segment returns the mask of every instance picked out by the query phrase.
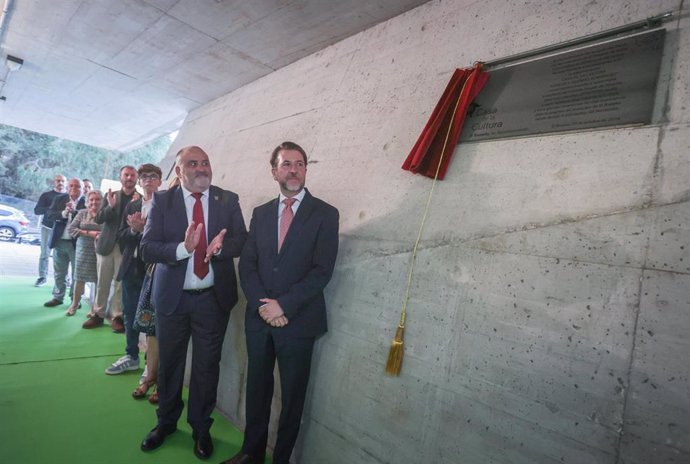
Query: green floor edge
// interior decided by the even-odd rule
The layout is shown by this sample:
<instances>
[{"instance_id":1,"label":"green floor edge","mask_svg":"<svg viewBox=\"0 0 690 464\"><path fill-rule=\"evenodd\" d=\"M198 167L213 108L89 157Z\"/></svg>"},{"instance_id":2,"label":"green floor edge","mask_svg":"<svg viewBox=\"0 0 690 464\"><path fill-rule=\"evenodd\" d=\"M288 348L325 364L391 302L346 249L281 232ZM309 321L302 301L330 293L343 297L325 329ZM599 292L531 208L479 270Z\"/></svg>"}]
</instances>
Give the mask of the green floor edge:
<instances>
[{"instance_id":1,"label":"green floor edge","mask_svg":"<svg viewBox=\"0 0 690 464\"><path fill-rule=\"evenodd\" d=\"M112 333L108 327L90 330L80 329L87 310L83 309L71 318L63 316L67 305L46 309L42 304L50 298L50 288L33 288L33 278L9 277L0 281L0 461L11 464L28 464L48 462L67 463L158 463L175 464L200 462L193 454L191 432L183 414L178 431L169 437L161 448L145 454L139 448L140 441L156 422L155 407L144 400L134 400L130 393L136 386L140 371L114 376L104 375L104 369L121 354L124 348L124 336ZM209 462L219 462L238 452L242 442L242 433L216 412L212 433L216 450Z\"/></svg>"}]
</instances>

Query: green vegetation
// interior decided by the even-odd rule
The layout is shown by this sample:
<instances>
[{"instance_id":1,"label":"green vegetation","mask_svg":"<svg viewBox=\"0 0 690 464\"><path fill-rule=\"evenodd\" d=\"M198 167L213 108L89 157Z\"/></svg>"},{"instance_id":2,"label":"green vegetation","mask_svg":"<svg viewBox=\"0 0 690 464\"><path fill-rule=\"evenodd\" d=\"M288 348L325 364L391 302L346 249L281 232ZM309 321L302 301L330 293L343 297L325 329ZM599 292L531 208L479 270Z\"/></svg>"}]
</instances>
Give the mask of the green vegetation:
<instances>
[{"instance_id":1,"label":"green vegetation","mask_svg":"<svg viewBox=\"0 0 690 464\"><path fill-rule=\"evenodd\" d=\"M126 152L121 152L99 148L5 125L0 124L0 194L36 201L41 193L53 187L53 177L57 174L64 174L68 179L74 177L91 179L96 187L104 179L119 179L119 168L124 165L132 165L136 167L144 163L159 163L165 155L171 143L170 137L163 136L140 148Z\"/></svg>"}]
</instances>

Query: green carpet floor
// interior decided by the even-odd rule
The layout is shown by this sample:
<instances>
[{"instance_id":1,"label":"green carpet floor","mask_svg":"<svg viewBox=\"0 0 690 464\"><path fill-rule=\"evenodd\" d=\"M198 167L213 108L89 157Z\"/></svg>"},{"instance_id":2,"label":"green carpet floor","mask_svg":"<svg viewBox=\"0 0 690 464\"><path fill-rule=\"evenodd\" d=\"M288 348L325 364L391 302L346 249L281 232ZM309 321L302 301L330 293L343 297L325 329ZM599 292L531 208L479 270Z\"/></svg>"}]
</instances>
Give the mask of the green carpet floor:
<instances>
[{"instance_id":1,"label":"green carpet floor","mask_svg":"<svg viewBox=\"0 0 690 464\"><path fill-rule=\"evenodd\" d=\"M124 335L112 333L108 326L91 330L80 329L87 310L83 308L72 318L63 316L67 305L46 309L42 304L50 298L50 288L34 288L32 278L9 277L0 282L0 462L10 464L56 463L152 463L180 464L201 462L193 455L191 429L186 422L186 409L178 425L178 431L166 439L164 446L150 453L143 453L139 448L140 441L156 422L155 407L144 400L135 401L131 396L141 371L114 376L104 375L104 369L122 354L124 349ZM210 462L219 462L239 451L243 435L216 412L212 433L216 450Z\"/></svg>"}]
</instances>

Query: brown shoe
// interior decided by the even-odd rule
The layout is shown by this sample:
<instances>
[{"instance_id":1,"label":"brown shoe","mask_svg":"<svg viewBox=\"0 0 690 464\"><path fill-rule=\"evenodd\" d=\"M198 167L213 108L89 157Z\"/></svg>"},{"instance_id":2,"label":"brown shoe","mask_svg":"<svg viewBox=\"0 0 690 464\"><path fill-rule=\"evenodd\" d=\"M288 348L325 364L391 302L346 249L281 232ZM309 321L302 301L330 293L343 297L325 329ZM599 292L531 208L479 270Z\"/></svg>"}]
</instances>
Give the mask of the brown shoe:
<instances>
[{"instance_id":1,"label":"brown shoe","mask_svg":"<svg viewBox=\"0 0 690 464\"><path fill-rule=\"evenodd\" d=\"M124 333L125 329L123 320L121 316L117 316L112 319L111 324L112 331L115 333Z\"/></svg>"},{"instance_id":2,"label":"brown shoe","mask_svg":"<svg viewBox=\"0 0 690 464\"><path fill-rule=\"evenodd\" d=\"M157 387L154 387L154 389L153 393L149 396L148 400L150 404L158 404L159 400L159 397Z\"/></svg>"},{"instance_id":3,"label":"brown shoe","mask_svg":"<svg viewBox=\"0 0 690 464\"><path fill-rule=\"evenodd\" d=\"M58 306L63 304L63 301L55 298L54 298L44 303L45 308L46 307L53 307Z\"/></svg>"},{"instance_id":4,"label":"brown shoe","mask_svg":"<svg viewBox=\"0 0 690 464\"><path fill-rule=\"evenodd\" d=\"M82 326L82 328L86 329L90 329L100 327L104 324L103 318L100 317L96 315L94 315L88 319Z\"/></svg>"},{"instance_id":5,"label":"brown shoe","mask_svg":"<svg viewBox=\"0 0 690 464\"><path fill-rule=\"evenodd\" d=\"M139 385L132 393L133 399L141 399L145 398L149 389L153 386L155 387L155 381L145 381ZM155 388L154 391L155 394Z\"/></svg>"}]
</instances>

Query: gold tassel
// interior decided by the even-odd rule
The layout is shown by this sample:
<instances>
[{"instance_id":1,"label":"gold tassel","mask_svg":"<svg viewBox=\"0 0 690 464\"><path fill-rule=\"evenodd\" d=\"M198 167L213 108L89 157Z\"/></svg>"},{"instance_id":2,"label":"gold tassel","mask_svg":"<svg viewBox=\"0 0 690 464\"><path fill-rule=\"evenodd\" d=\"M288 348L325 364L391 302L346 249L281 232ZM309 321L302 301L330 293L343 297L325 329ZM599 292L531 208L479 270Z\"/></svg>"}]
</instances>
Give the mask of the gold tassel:
<instances>
[{"instance_id":1,"label":"gold tassel","mask_svg":"<svg viewBox=\"0 0 690 464\"><path fill-rule=\"evenodd\" d=\"M404 336L404 326L399 325L396 331L396 334L393 341L392 341L385 370L388 375L395 376L399 376L401 369L403 357L404 347L403 334Z\"/></svg>"},{"instance_id":2,"label":"gold tassel","mask_svg":"<svg viewBox=\"0 0 690 464\"><path fill-rule=\"evenodd\" d=\"M432 185L428 195L419 230L413 249L403 301L399 324L397 328L395 337L391 344L385 370L386 374L393 376L399 376L401 371L402 363L404 352L404 343L403 339L406 319L406 310L409 299L409 293L412 282L413 271L416 259L418 248L428 213L435 186L438 179L439 172L445 155L451 130L453 126L453 122L463 93L469 79L466 79L454 107L451 119L441 152L441 155L436 170ZM481 69L481 63L476 65L478 69Z\"/></svg>"}]
</instances>

